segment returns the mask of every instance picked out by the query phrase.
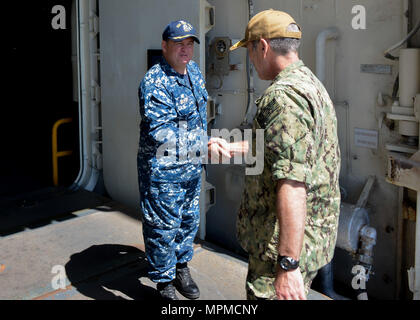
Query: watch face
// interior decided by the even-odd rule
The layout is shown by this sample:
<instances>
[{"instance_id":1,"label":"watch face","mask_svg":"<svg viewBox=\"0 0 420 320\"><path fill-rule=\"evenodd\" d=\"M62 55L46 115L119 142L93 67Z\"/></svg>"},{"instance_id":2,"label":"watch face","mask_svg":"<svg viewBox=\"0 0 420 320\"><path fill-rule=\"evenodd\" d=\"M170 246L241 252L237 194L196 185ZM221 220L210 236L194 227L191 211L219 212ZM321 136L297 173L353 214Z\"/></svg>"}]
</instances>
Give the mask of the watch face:
<instances>
[{"instance_id":1,"label":"watch face","mask_svg":"<svg viewBox=\"0 0 420 320\"><path fill-rule=\"evenodd\" d=\"M281 261L280 266L281 264L282 269L288 270L289 268L290 270L291 265L290 261L286 258L283 258Z\"/></svg>"},{"instance_id":2,"label":"watch face","mask_svg":"<svg viewBox=\"0 0 420 320\"><path fill-rule=\"evenodd\" d=\"M282 257L279 264L282 269L287 271L295 269L298 267L298 262L289 257Z\"/></svg>"}]
</instances>

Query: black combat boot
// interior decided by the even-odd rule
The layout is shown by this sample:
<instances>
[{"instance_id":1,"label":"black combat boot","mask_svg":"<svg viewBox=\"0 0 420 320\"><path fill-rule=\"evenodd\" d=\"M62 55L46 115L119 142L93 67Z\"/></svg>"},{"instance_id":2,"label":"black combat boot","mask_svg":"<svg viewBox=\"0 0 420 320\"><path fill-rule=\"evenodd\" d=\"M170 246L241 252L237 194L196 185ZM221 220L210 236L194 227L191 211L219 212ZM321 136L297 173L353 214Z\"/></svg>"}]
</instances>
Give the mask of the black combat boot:
<instances>
[{"instance_id":1,"label":"black combat boot","mask_svg":"<svg viewBox=\"0 0 420 320\"><path fill-rule=\"evenodd\" d=\"M162 299L163 298L165 300L179 300L178 296L176 294L175 288L173 284L173 281L169 282L157 283L157 285L156 287Z\"/></svg>"},{"instance_id":2,"label":"black combat boot","mask_svg":"<svg viewBox=\"0 0 420 320\"><path fill-rule=\"evenodd\" d=\"M200 292L198 287L194 281L191 276L190 271L186 263L182 264L177 264L176 275L176 279L174 280L174 284L177 290L184 296L189 299L198 299L200 295Z\"/></svg>"}]
</instances>

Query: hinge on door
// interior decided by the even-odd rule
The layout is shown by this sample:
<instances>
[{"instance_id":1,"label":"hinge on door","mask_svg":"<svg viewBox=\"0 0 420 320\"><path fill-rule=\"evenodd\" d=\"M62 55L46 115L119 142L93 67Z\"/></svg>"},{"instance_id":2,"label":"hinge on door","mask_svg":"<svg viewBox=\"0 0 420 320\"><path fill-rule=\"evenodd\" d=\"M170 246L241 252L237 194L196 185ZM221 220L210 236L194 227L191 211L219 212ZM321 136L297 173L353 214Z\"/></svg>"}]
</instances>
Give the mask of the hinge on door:
<instances>
[{"instance_id":1,"label":"hinge on door","mask_svg":"<svg viewBox=\"0 0 420 320\"><path fill-rule=\"evenodd\" d=\"M91 13L89 19L89 31L92 37L92 38L96 37L99 32L99 19L98 15L94 12L91 11Z\"/></svg>"},{"instance_id":2,"label":"hinge on door","mask_svg":"<svg viewBox=\"0 0 420 320\"><path fill-rule=\"evenodd\" d=\"M91 86L91 90L92 101L93 99L96 103L100 103L101 101L101 88L99 84L96 81L92 80Z\"/></svg>"},{"instance_id":3,"label":"hinge on door","mask_svg":"<svg viewBox=\"0 0 420 320\"><path fill-rule=\"evenodd\" d=\"M405 203L404 202L402 211L403 215L403 219L415 222L416 220L416 209L412 206L409 204Z\"/></svg>"},{"instance_id":4,"label":"hinge on door","mask_svg":"<svg viewBox=\"0 0 420 320\"><path fill-rule=\"evenodd\" d=\"M411 268L407 270L408 276L408 282L409 290L414 293L415 275L415 269L416 268L412 267Z\"/></svg>"}]
</instances>

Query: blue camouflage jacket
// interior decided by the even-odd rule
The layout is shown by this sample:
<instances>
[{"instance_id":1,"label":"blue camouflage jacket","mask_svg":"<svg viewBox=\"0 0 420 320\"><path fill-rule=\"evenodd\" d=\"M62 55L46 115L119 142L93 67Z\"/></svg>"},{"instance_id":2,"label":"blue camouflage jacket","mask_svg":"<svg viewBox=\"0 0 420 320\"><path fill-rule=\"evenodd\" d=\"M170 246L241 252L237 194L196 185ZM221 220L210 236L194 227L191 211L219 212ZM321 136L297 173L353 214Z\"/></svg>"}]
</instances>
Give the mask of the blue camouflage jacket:
<instances>
[{"instance_id":1,"label":"blue camouflage jacket","mask_svg":"<svg viewBox=\"0 0 420 320\"><path fill-rule=\"evenodd\" d=\"M176 72L163 58L160 63L155 65L148 71L140 84L139 91L140 116L141 116L138 162L139 177L142 182L152 181L159 182L182 182L197 178L201 175L202 160L207 150L207 104L208 94L205 87L205 82L197 64L191 60L187 66L187 75L182 75Z\"/></svg>"}]
</instances>

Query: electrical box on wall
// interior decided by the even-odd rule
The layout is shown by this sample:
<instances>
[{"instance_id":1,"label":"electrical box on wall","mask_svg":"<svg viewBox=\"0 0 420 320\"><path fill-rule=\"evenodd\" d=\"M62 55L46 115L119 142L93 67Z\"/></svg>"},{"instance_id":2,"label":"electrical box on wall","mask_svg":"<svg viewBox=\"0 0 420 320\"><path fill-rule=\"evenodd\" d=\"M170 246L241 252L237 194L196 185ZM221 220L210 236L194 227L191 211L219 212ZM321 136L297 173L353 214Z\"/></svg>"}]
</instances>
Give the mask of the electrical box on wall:
<instances>
[{"instance_id":1,"label":"electrical box on wall","mask_svg":"<svg viewBox=\"0 0 420 320\"><path fill-rule=\"evenodd\" d=\"M163 56L163 53L161 49L148 49L147 52L147 70L148 70L154 65L160 62Z\"/></svg>"},{"instance_id":2,"label":"electrical box on wall","mask_svg":"<svg viewBox=\"0 0 420 320\"><path fill-rule=\"evenodd\" d=\"M224 76L228 75L230 71L229 50L231 43L231 39L227 37L218 37L213 39L210 49L210 54L212 62L213 69L213 73Z\"/></svg>"}]
</instances>

